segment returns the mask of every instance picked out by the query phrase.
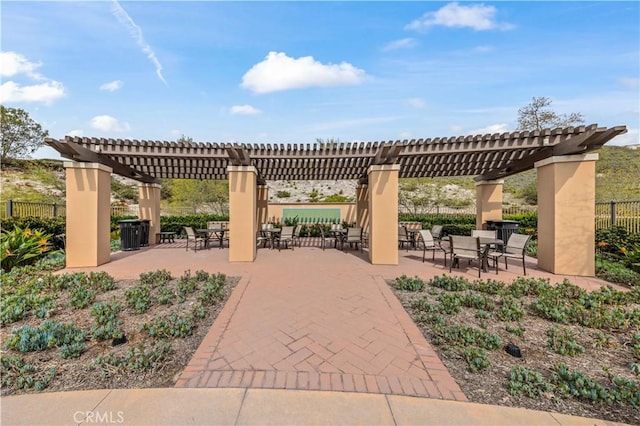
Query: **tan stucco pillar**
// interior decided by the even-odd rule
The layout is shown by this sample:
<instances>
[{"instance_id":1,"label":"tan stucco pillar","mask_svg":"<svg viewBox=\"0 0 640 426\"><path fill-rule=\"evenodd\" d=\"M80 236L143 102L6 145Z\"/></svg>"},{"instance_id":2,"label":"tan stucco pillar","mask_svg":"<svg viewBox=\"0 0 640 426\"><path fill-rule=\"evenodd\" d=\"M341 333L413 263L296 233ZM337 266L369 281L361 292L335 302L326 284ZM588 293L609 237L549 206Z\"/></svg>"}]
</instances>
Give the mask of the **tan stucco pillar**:
<instances>
[{"instance_id":1,"label":"tan stucco pillar","mask_svg":"<svg viewBox=\"0 0 640 426\"><path fill-rule=\"evenodd\" d=\"M552 157L535 163L537 171L538 217L538 267L555 274L586 276L595 276L595 163L598 158L598 154L584 154Z\"/></svg>"},{"instance_id":2,"label":"tan stucco pillar","mask_svg":"<svg viewBox=\"0 0 640 426\"><path fill-rule=\"evenodd\" d=\"M356 188L356 222L357 226L366 229L370 226L369 215L368 185L358 185Z\"/></svg>"},{"instance_id":3,"label":"tan stucco pillar","mask_svg":"<svg viewBox=\"0 0 640 426\"><path fill-rule=\"evenodd\" d=\"M138 186L139 198L139 218L150 220L149 239L149 244L151 245L156 244L156 233L160 233L160 209L161 185L159 184L140 183Z\"/></svg>"},{"instance_id":4,"label":"tan stucco pillar","mask_svg":"<svg viewBox=\"0 0 640 426\"><path fill-rule=\"evenodd\" d=\"M503 180L492 180L490 181L479 181L475 183L476 187L476 229L484 229L484 226L488 220L502 220L503 182Z\"/></svg>"},{"instance_id":5,"label":"tan stucco pillar","mask_svg":"<svg viewBox=\"0 0 640 426\"><path fill-rule=\"evenodd\" d=\"M257 185L257 221L258 225L260 225L268 222L268 185Z\"/></svg>"},{"instance_id":6,"label":"tan stucco pillar","mask_svg":"<svg viewBox=\"0 0 640 426\"><path fill-rule=\"evenodd\" d=\"M369 167L368 174L368 207L370 224L369 247L369 258L372 264L385 264L398 265L398 180L400 165L378 165Z\"/></svg>"},{"instance_id":7,"label":"tan stucco pillar","mask_svg":"<svg viewBox=\"0 0 640 426\"><path fill-rule=\"evenodd\" d=\"M66 177L66 267L91 267L100 265L110 261L110 190L112 169L106 166L94 163L64 162Z\"/></svg>"},{"instance_id":8,"label":"tan stucco pillar","mask_svg":"<svg viewBox=\"0 0 640 426\"><path fill-rule=\"evenodd\" d=\"M256 256L257 210L257 169L252 166L228 166L229 186L229 262L253 262Z\"/></svg>"}]
</instances>

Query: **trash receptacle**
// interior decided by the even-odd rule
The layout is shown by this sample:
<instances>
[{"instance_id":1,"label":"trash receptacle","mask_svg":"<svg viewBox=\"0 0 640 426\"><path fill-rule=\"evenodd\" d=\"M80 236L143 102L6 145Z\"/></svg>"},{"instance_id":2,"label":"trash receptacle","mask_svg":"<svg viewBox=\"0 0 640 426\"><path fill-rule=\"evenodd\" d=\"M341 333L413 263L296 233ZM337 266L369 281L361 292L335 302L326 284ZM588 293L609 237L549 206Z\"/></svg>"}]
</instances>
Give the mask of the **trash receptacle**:
<instances>
[{"instance_id":1,"label":"trash receptacle","mask_svg":"<svg viewBox=\"0 0 640 426\"><path fill-rule=\"evenodd\" d=\"M141 221L136 219L132 219L130 220L123 220L119 221L120 228L121 250L125 251L138 250L140 249L141 233Z\"/></svg>"},{"instance_id":2,"label":"trash receptacle","mask_svg":"<svg viewBox=\"0 0 640 426\"><path fill-rule=\"evenodd\" d=\"M519 228L519 222L512 220L487 220L487 229L492 230L496 230L497 238L501 240L506 244L509 238L513 233L517 233Z\"/></svg>"},{"instance_id":3,"label":"trash receptacle","mask_svg":"<svg viewBox=\"0 0 640 426\"><path fill-rule=\"evenodd\" d=\"M140 246L143 247L149 246L149 236L150 224L150 220L146 219L142 219L144 220L140 220L141 224L141 229Z\"/></svg>"}]
</instances>

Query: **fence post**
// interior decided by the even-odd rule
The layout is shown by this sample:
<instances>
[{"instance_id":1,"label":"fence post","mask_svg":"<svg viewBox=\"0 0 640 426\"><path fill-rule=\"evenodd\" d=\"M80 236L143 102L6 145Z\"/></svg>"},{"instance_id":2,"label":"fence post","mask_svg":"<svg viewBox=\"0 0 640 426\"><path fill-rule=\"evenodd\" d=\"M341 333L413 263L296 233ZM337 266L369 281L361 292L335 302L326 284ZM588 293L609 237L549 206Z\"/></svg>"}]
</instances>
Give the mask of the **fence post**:
<instances>
[{"instance_id":1,"label":"fence post","mask_svg":"<svg viewBox=\"0 0 640 426\"><path fill-rule=\"evenodd\" d=\"M7 217L12 217L13 215L13 201L9 199L6 203L6 211Z\"/></svg>"},{"instance_id":2,"label":"fence post","mask_svg":"<svg viewBox=\"0 0 640 426\"><path fill-rule=\"evenodd\" d=\"M611 201L610 204L610 226L613 227L615 226L616 222L616 201Z\"/></svg>"},{"instance_id":3,"label":"fence post","mask_svg":"<svg viewBox=\"0 0 640 426\"><path fill-rule=\"evenodd\" d=\"M55 203L53 203L53 217L57 217L57 204Z\"/></svg>"}]
</instances>

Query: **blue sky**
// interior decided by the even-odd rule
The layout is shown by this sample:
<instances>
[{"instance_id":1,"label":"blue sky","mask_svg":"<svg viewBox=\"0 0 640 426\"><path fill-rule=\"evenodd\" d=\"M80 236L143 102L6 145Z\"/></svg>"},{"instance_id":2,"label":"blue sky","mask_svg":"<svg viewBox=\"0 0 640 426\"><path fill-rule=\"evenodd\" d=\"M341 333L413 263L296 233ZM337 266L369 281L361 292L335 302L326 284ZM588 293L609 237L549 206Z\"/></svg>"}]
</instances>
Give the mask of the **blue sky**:
<instances>
[{"instance_id":1,"label":"blue sky","mask_svg":"<svg viewBox=\"0 0 640 426\"><path fill-rule=\"evenodd\" d=\"M586 123L604 126L627 125L629 132L609 143L618 145L639 144L640 112L640 2L168 2L154 1L54 2L2 1L2 52L0 100L4 106L23 108L57 139L69 134L95 137L174 140L184 134L199 142L276 143L313 143L318 138L337 138L343 141L379 141L515 131L518 110L536 96L550 97L556 113L582 112ZM45 149L37 156L52 156Z\"/></svg>"}]
</instances>

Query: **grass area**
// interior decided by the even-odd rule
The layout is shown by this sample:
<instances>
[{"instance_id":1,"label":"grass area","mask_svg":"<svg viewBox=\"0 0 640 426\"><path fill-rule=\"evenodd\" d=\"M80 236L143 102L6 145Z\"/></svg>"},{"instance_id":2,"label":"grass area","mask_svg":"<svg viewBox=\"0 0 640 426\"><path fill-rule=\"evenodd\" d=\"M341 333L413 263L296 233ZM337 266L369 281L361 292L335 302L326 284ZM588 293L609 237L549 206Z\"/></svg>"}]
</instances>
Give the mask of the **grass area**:
<instances>
[{"instance_id":1,"label":"grass area","mask_svg":"<svg viewBox=\"0 0 640 426\"><path fill-rule=\"evenodd\" d=\"M451 374L471 401L484 403L523 407L635 424L640 406L640 286L626 292L608 287L589 293L567 281L553 285L547 280L520 277L509 284L492 280L470 282L466 278L442 275L425 282L419 278L402 276L389 283L407 311L436 350Z\"/></svg>"},{"instance_id":2,"label":"grass area","mask_svg":"<svg viewBox=\"0 0 640 426\"><path fill-rule=\"evenodd\" d=\"M223 306L237 280L221 274L210 274L204 271L186 272L180 277L173 277L164 269L141 274L138 280L117 281L104 272L55 274L37 267L16 268L2 275L0 309L0 339L3 343L0 370L2 395L36 392L107 388L171 387L187 363Z\"/></svg>"}]
</instances>

